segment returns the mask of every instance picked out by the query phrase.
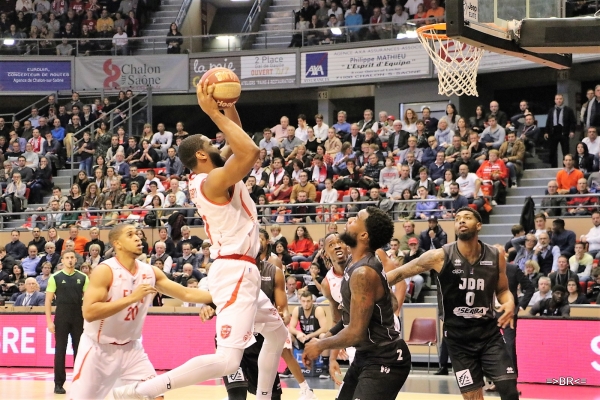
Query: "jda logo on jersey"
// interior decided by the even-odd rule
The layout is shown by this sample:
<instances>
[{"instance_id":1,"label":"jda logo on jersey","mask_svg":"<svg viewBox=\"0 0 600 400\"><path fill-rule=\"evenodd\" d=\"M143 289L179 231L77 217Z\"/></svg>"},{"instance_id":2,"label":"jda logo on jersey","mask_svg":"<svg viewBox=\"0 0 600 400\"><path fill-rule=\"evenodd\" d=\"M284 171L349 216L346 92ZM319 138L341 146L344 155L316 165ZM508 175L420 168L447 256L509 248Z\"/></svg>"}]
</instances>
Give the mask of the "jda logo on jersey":
<instances>
[{"instance_id":1,"label":"jda logo on jersey","mask_svg":"<svg viewBox=\"0 0 600 400\"><path fill-rule=\"evenodd\" d=\"M306 54L306 58L305 75L306 78L326 78L328 75L328 52L323 52L321 53L314 53Z\"/></svg>"}]
</instances>

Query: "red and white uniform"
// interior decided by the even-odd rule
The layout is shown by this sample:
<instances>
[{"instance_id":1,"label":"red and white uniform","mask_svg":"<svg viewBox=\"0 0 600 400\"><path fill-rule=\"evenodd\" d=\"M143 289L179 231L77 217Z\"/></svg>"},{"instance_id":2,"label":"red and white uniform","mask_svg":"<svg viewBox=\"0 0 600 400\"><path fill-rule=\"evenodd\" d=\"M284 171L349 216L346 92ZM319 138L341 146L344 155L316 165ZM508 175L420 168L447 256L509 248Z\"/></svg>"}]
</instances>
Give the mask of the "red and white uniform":
<instances>
[{"instance_id":1,"label":"red and white uniform","mask_svg":"<svg viewBox=\"0 0 600 400\"><path fill-rule=\"evenodd\" d=\"M68 393L68 400L89 399L104 399L119 380L119 386L148 379L157 375L140 342L145 317L152 302L153 295L148 295L140 301L107 318L92 322L84 321L84 332L81 338L78 350L78 356L75 361L73 381ZM115 301L129 295L141 284L155 285L156 278L153 266L136 260L137 268L134 275L120 263L114 256L102 263L110 267L112 274L112 282L108 292L108 302Z\"/></svg>"},{"instance_id":2,"label":"red and white uniform","mask_svg":"<svg viewBox=\"0 0 600 400\"><path fill-rule=\"evenodd\" d=\"M328 281L330 290L332 297L338 304L342 304L341 286L343 279L343 275L337 275L332 267L327 273L325 279Z\"/></svg>"},{"instance_id":3,"label":"red and white uniform","mask_svg":"<svg viewBox=\"0 0 600 400\"><path fill-rule=\"evenodd\" d=\"M261 290L261 278L255 259L260 250L259 229L256 207L242 181L237 182L230 190L230 200L223 204L214 203L204 195L203 186L208 174L197 174L189 184L190 197L195 204L204 221L206 233L211 243L210 252L214 261L208 274L208 286L214 303L217 307L216 314L217 345L227 347L244 349L255 342L253 332L268 332L276 329L283 323L276 309Z\"/></svg>"}]
</instances>

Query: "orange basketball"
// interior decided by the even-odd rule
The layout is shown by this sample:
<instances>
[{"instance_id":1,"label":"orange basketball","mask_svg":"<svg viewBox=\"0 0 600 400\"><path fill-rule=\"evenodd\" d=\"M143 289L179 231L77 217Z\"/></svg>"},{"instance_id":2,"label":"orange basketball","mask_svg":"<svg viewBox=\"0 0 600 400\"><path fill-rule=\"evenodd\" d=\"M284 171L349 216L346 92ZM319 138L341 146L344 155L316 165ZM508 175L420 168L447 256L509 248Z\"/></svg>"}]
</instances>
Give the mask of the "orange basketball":
<instances>
[{"instance_id":1,"label":"orange basketball","mask_svg":"<svg viewBox=\"0 0 600 400\"><path fill-rule=\"evenodd\" d=\"M213 93L213 97L220 108L228 108L234 106L241 94L241 84L237 75L232 71L230 69L218 67L219 68L213 68L204 73L200 80L199 84L203 85L207 80L209 85L215 84L215 88Z\"/></svg>"}]
</instances>

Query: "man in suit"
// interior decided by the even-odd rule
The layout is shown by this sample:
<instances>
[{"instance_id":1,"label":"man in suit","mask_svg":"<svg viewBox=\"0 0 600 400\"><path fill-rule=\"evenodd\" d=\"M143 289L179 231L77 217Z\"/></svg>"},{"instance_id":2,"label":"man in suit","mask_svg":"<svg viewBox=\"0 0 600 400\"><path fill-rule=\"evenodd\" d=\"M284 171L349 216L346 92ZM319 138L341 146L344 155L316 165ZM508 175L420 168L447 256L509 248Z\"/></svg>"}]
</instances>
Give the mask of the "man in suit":
<instances>
[{"instance_id":1,"label":"man in suit","mask_svg":"<svg viewBox=\"0 0 600 400\"><path fill-rule=\"evenodd\" d=\"M557 168L558 164L557 155L557 145L561 145L563 156L570 153L569 144L569 139L575 136L576 120L574 111L569 107L564 105L564 98L562 94L555 94L555 106L550 109L547 116L546 127L546 132L543 137L548 143L550 154L550 163L552 168Z\"/></svg>"},{"instance_id":2,"label":"man in suit","mask_svg":"<svg viewBox=\"0 0 600 400\"><path fill-rule=\"evenodd\" d=\"M407 153L404 162L400 165L407 165L409 168L409 177L414 180L416 181L419 177L419 170L422 166L422 165L416 158L414 153Z\"/></svg>"},{"instance_id":3,"label":"man in suit","mask_svg":"<svg viewBox=\"0 0 600 400\"><path fill-rule=\"evenodd\" d=\"M56 251L56 245L52 242L46 242L44 249L46 254L42 256L38 263L36 267L36 273L39 275L42 271L42 267L45 262L50 262L52 266L52 271L55 271L56 267L60 260L60 255Z\"/></svg>"},{"instance_id":4,"label":"man in suit","mask_svg":"<svg viewBox=\"0 0 600 400\"><path fill-rule=\"evenodd\" d=\"M402 121L398 119L394 121L392 125L393 131L389 136L388 141L387 150L389 156L394 156L398 155L401 150L407 147L407 141L409 136L408 132L402 130Z\"/></svg>"},{"instance_id":5,"label":"man in suit","mask_svg":"<svg viewBox=\"0 0 600 400\"><path fill-rule=\"evenodd\" d=\"M45 294L39 292L39 287L37 281L33 278L26 278L25 285L25 292L19 295L16 300L14 306L44 306L45 302Z\"/></svg>"},{"instance_id":6,"label":"man in suit","mask_svg":"<svg viewBox=\"0 0 600 400\"><path fill-rule=\"evenodd\" d=\"M359 132L359 126L356 124L352 124L350 128L350 133L344 136L343 137L342 142L350 142L352 146L354 152L357 152L361 150L361 146L365 139L365 135Z\"/></svg>"}]
</instances>

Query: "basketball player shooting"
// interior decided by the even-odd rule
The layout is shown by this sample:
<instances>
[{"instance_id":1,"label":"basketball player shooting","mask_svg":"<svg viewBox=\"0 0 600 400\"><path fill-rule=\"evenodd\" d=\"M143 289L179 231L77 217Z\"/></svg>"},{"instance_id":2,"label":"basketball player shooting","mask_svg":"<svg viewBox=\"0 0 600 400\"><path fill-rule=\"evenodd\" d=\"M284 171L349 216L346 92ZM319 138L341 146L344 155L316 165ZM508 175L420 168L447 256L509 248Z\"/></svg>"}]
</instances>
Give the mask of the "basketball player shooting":
<instances>
[{"instance_id":1,"label":"basketball player shooting","mask_svg":"<svg viewBox=\"0 0 600 400\"><path fill-rule=\"evenodd\" d=\"M432 269L438 272L438 296L439 312L444 322L444 336L455 371L456 379L464 399L471 400L483 399L484 374L494 382L502 400L516 400L520 397L517 390L515 369L507 351L500 329L509 325L513 327L514 303L513 296L509 290L504 252L480 241L478 235L482 225L480 213L470 208L466 207L458 210L455 217L456 242L448 244L439 249L428 251L418 258L394 270L387 272L388 282L394 284L403 279L408 278ZM496 297L501 305L497 312L504 312L497 320L494 311ZM377 251L384 264L392 262L383 251Z\"/></svg>"},{"instance_id":2,"label":"basketball player shooting","mask_svg":"<svg viewBox=\"0 0 600 400\"><path fill-rule=\"evenodd\" d=\"M222 114L213 96L215 86L205 82L197 87L197 95L200 107L213 121L226 138L232 155L225 162L215 147L203 135L194 135L184 139L179 147L179 157L184 165L196 175L189 185L190 195L204 221L206 233L212 245L210 249L211 256L214 260L209 273L209 290L216 308L217 349L215 354L198 356L169 372L136 385L129 385L113 390L114 399L136 399L153 398L166 391L183 387L235 373L239 366L245 349L254 343L254 323L262 329L255 331L265 338L258 360L257 400L271 399L271 393L284 343L287 337L287 329L266 295L260 290L261 278L255 259L259 252L259 227L256 208L242 180L251 169L259 155L258 147L234 120L239 120L234 107L226 109L226 115Z\"/></svg>"},{"instance_id":3,"label":"basketball player shooting","mask_svg":"<svg viewBox=\"0 0 600 400\"><path fill-rule=\"evenodd\" d=\"M156 290L187 302L204 303L211 303L211 295L205 291L186 288L169 280L161 270L148 264L136 260L143 252L142 240L137 236L135 227L129 224L122 224L112 229L109 234L109 239L117 255L105 261L96 267L91 276L89 285L83 300L84 331L81 337L78 354L75 361L73 382L69 390L68 399L73 400L103 399L115 385L139 382L157 375L140 341L144 321Z\"/></svg>"}]
</instances>

